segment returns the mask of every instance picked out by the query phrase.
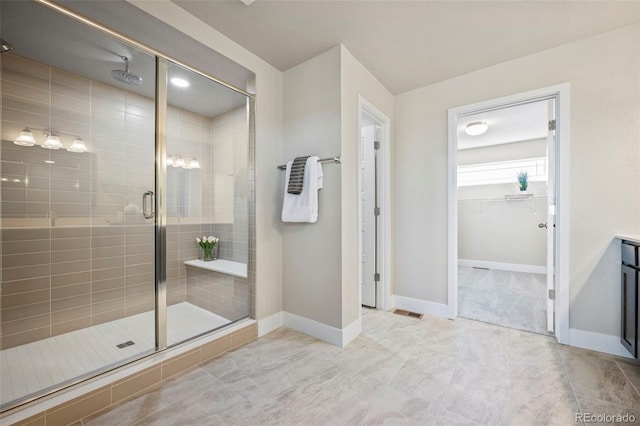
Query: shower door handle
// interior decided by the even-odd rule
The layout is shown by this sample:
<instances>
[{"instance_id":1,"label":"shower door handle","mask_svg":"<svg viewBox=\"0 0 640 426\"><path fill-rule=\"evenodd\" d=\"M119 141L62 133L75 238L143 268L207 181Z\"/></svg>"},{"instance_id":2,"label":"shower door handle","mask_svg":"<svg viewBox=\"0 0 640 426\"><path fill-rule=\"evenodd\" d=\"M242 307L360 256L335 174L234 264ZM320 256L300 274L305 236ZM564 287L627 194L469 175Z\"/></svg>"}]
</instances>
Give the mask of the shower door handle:
<instances>
[{"instance_id":1,"label":"shower door handle","mask_svg":"<svg viewBox=\"0 0 640 426\"><path fill-rule=\"evenodd\" d=\"M150 190L147 190L143 195L143 215L146 219L150 219L155 217L154 192ZM147 204L148 204L148 200L150 200L150 213L148 213Z\"/></svg>"}]
</instances>

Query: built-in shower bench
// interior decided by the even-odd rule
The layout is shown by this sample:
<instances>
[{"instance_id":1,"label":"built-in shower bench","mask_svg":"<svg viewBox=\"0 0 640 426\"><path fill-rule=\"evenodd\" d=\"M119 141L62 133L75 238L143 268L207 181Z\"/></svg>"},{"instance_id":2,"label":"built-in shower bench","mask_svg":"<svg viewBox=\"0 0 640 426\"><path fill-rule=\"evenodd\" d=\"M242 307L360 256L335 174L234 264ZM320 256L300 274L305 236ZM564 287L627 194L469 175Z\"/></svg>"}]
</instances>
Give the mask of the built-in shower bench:
<instances>
[{"instance_id":1,"label":"built-in shower bench","mask_svg":"<svg viewBox=\"0 0 640 426\"><path fill-rule=\"evenodd\" d=\"M223 259L218 259L206 262L202 260L197 259L183 262L185 265L207 270L244 278L248 278L247 271L247 265L242 263Z\"/></svg>"}]
</instances>

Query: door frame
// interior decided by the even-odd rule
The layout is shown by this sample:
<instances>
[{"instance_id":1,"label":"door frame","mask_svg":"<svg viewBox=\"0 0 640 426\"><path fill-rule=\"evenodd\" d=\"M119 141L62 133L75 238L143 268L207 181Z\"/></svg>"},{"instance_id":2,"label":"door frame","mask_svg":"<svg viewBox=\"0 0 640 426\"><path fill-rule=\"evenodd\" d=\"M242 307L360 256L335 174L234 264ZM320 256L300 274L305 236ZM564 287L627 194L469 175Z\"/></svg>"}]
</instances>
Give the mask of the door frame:
<instances>
[{"instance_id":1,"label":"door frame","mask_svg":"<svg viewBox=\"0 0 640 426\"><path fill-rule=\"evenodd\" d=\"M555 281L556 294L555 305L555 336L558 342L564 344L569 344L569 234L570 194L569 190L570 152L570 83L561 84L449 109L448 114L448 264L448 318L453 319L457 318L458 260L458 222L457 199L457 127L458 119L467 115L494 109L499 109L524 103L552 98L556 99L556 196Z\"/></svg>"},{"instance_id":2,"label":"door frame","mask_svg":"<svg viewBox=\"0 0 640 426\"><path fill-rule=\"evenodd\" d=\"M377 172L378 186L378 204L381 210L378 220L378 262L380 277L379 285L377 292L376 309L388 311L392 308L390 280L391 266L391 241L390 237L391 225L391 199L390 195L391 181L390 143L391 139L391 119L383 113L371 103L362 96L358 94L358 165L363 160L360 141L362 137L362 117L364 113L378 123L382 130L380 136L380 148L378 152L378 168ZM360 199L360 190L363 184L359 166L358 168L358 258L360 262L363 249L363 244L361 236L361 228L363 214ZM362 277L362 270L358 265L358 282L359 306L362 306L362 291L361 287Z\"/></svg>"}]
</instances>

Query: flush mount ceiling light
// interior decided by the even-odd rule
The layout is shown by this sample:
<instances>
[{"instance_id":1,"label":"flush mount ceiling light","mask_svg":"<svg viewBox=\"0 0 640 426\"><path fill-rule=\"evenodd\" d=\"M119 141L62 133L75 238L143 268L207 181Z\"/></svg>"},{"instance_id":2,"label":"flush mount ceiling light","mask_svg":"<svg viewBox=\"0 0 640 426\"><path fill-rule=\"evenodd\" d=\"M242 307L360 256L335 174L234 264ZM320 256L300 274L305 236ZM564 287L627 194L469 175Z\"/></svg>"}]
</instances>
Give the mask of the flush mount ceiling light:
<instances>
[{"instance_id":1,"label":"flush mount ceiling light","mask_svg":"<svg viewBox=\"0 0 640 426\"><path fill-rule=\"evenodd\" d=\"M77 137L69 148L67 148L67 151L77 153L82 153L87 151L87 148L83 140L79 137Z\"/></svg>"},{"instance_id":2,"label":"flush mount ceiling light","mask_svg":"<svg viewBox=\"0 0 640 426\"><path fill-rule=\"evenodd\" d=\"M170 82L174 85L181 88L185 88L190 86L190 83L186 80L178 77L174 77L170 79Z\"/></svg>"},{"instance_id":3,"label":"flush mount ceiling light","mask_svg":"<svg viewBox=\"0 0 640 426\"><path fill-rule=\"evenodd\" d=\"M465 133L471 136L475 136L480 135L484 133L488 130L488 125L483 121L475 121L477 122L472 122L467 124L465 128Z\"/></svg>"},{"instance_id":4,"label":"flush mount ceiling light","mask_svg":"<svg viewBox=\"0 0 640 426\"><path fill-rule=\"evenodd\" d=\"M45 141L42 145L43 148L56 150L62 148L63 146L61 142L59 137L54 135L48 135Z\"/></svg>"},{"instance_id":5,"label":"flush mount ceiling light","mask_svg":"<svg viewBox=\"0 0 640 426\"><path fill-rule=\"evenodd\" d=\"M14 144L22 146L31 146L35 145L36 142L33 134L28 128L24 128L20 133L16 139L14 140Z\"/></svg>"}]
</instances>

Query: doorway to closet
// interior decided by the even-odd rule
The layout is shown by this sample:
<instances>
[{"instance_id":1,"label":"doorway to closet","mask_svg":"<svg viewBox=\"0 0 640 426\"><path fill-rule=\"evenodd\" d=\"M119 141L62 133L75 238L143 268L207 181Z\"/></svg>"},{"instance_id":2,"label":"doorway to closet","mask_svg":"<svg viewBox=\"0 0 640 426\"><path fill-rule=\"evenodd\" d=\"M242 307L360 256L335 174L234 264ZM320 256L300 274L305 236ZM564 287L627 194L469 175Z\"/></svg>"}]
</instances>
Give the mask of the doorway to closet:
<instances>
[{"instance_id":1,"label":"doorway to closet","mask_svg":"<svg viewBox=\"0 0 640 426\"><path fill-rule=\"evenodd\" d=\"M457 197L458 209L458 316L541 334L547 333L547 207L549 203L548 184L553 182L552 169L548 167L548 124L553 118L554 100L541 100L533 102L469 115L459 120Z\"/></svg>"},{"instance_id":2,"label":"doorway to closet","mask_svg":"<svg viewBox=\"0 0 640 426\"><path fill-rule=\"evenodd\" d=\"M560 281L565 282L566 271L559 261L566 252L566 234L556 235L556 225L561 222L558 215L560 203L559 190L567 182L559 177L560 165L567 161L566 146L560 146L560 115L568 116L568 104L560 104L560 95L568 103L568 84L449 110L449 206L450 212L449 235L449 317L458 316L536 333L555 334L559 329L564 341L568 311L565 285L555 288ZM565 139L569 131L564 127Z\"/></svg>"}]
</instances>

